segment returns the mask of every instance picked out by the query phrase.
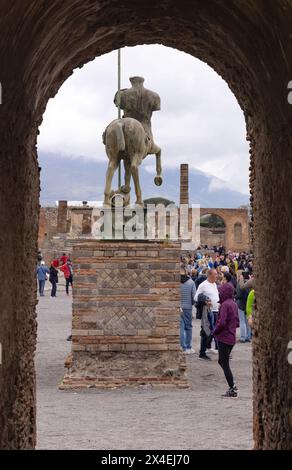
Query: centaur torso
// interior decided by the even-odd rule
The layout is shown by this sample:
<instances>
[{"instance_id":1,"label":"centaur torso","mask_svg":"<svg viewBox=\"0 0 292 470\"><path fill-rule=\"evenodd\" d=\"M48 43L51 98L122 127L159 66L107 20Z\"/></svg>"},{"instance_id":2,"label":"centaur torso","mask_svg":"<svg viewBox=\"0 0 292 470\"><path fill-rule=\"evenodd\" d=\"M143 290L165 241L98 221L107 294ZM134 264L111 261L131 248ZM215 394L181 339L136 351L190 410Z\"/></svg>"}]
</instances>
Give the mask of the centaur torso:
<instances>
[{"instance_id":1,"label":"centaur torso","mask_svg":"<svg viewBox=\"0 0 292 470\"><path fill-rule=\"evenodd\" d=\"M158 94L143 87L144 78L140 77L132 77L130 80L133 88L120 90L120 107L124 112L123 117L129 117L138 120L142 125L148 137L153 143L153 138L151 124L151 119L153 111L157 111L160 110L160 98ZM118 105L118 92L117 92L114 99L115 104Z\"/></svg>"}]
</instances>

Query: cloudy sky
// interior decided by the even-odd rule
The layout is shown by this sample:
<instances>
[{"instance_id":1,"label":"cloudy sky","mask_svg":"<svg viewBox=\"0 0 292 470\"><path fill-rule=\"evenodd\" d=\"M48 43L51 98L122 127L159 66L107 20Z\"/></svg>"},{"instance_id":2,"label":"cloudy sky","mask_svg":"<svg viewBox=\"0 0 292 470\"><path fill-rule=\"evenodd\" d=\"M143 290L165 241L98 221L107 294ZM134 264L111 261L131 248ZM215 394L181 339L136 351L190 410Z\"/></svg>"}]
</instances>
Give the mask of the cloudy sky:
<instances>
[{"instance_id":1,"label":"cloudy sky","mask_svg":"<svg viewBox=\"0 0 292 470\"><path fill-rule=\"evenodd\" d=\"M122 89L130 86L128 78L134 75L145 76L145 87L158 92L161 98L161 111L154 113L152 121L154 137L157 143L162 149L163 166L170 168L178 167L179 163L188 163L192 168L200 170L214 177L210 181L209 192L227 187L248 195L248 145L245 139L246 132L243 114L234 96L224 81L207 65L189 55L176 50L157 45L128 48L122 49ZM107 161L101 138L103 131L109 122L116 118L117 111L113 103L113 97L117 87L117 52L113 51L76 70L72 76L64 83L56 97L49 101L38 141L38 152L57 154L62 158L70 159L81 156L101 162ZM154 156L148 156L143 164L148 173L154 173Z\"/></svg>"}]
</instances>

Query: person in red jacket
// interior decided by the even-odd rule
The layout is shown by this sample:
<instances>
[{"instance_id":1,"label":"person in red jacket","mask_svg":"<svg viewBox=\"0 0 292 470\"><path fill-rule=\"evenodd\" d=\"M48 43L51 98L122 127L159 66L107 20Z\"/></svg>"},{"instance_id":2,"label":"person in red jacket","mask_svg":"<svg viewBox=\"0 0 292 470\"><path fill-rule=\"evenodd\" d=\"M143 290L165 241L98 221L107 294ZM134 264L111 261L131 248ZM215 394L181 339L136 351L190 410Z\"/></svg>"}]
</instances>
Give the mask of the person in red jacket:
<instances>
[{"instance_id":1,"label":"person in red jacket","mask_svg":"<svg viewBox=\"0 0 292 470\"><path fill-rule=\"evenodd\" d=\"M66 294L69 295L69 285L71 284L72 289L73 287L73 270L71 262L69 258L66 263L59 268L64 274L65 279L66 283Z\"/></svg>"},{"instance_id":2,"label":"person in red jacket","mask_svg":"<svg viewBox=\"0 0 292 470\"><path fill-rule=\"evenodd\" d=\"M237 398L238 394L237 388L235 385L233 375L229 365L230 358L230 354L236 342L236 330L240 325L237 305L234 300L234 286L230 283L223 283L219 289L219 299L220 307L219 314L213 334L216 338L218 343L219 357L218 363L222 368L229 387L227 391L223 396L223 398Z\"/></svg>"},{"instance_id":3,"label":"person in red jacket","mask_svg":"<svg viewBox=\"0 0 292 470\"><path fill-rule=\"evenodd\" d=\"M60 261L61 265L64 265L67 261L69 259L69 255L68 257L64 252L63 254L60 258Z\"/></svg>"}]
</instances>

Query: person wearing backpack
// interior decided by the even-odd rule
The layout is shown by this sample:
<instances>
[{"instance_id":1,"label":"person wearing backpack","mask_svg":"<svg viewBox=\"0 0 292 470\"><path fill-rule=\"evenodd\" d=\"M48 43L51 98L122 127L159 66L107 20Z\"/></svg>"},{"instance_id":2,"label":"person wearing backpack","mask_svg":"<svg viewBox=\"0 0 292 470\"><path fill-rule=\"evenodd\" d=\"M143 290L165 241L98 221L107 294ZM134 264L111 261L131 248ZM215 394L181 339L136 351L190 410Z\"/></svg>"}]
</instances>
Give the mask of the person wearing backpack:
<instances>
[{"instance_id":1,"label":"person wearing backpack","mask_svg":"<svg viewBox=\"0 0 292 470\"><path fill-rule=\"evenodd\" d=\"M47 274L49 274L49 270L47 266L45 265L45 261L41 261L41 263L37 266L36 270L37 276L38 281L39 293L40 296L44 296L45 283L47 279Z\"/></svg>"}]
</instances>

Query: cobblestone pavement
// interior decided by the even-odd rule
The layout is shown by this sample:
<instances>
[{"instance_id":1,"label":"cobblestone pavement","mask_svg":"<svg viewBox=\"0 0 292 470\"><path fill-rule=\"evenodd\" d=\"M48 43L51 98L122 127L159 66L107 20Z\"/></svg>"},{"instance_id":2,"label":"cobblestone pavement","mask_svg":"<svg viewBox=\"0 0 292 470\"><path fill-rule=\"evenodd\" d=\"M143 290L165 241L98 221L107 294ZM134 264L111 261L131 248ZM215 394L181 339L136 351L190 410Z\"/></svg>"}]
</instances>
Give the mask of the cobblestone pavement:
<instances>
[{"instance_id":1,"label":"cobblestone pavement","mask_svg":"<svg viewBox=\"0 0 292 470\"><path fill-rule=\"evenodd\" d=\"M187 357L189 380L192 388L185 390L176 390L139 387L135 389L129 388L110 390L60 391L57 387L64 373L64 359L72 344L65 340L71 330L71 298L60 292L56 299L51 299L47 290L46 296L40 299L38 307L38 343L36 357L37 379L37 428L39 449L208 449L252 449L252 421L251 346L246 344L237 344L234 350L231 364L240 393L238 400L225 400L219 395L227 389L223 374L214 355L211 362L207 364L199 360L197 355ZM199 321L194 321L194 345L197 352L199 343Z\"/></svg>"}]
</instances>

